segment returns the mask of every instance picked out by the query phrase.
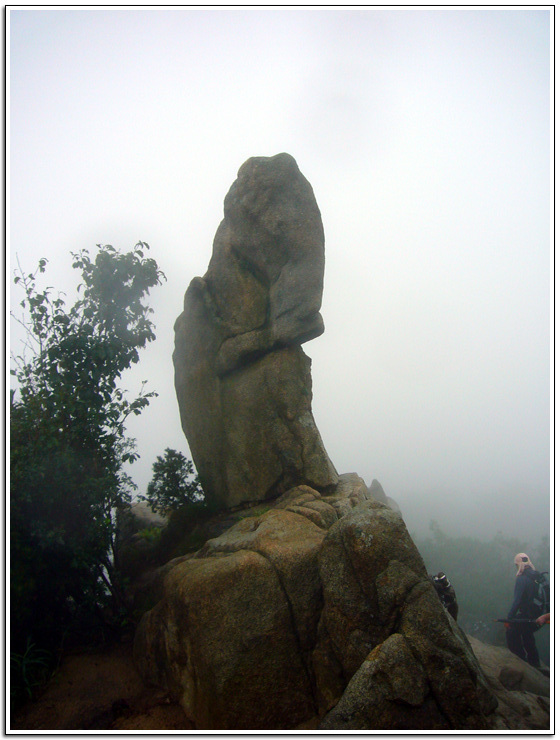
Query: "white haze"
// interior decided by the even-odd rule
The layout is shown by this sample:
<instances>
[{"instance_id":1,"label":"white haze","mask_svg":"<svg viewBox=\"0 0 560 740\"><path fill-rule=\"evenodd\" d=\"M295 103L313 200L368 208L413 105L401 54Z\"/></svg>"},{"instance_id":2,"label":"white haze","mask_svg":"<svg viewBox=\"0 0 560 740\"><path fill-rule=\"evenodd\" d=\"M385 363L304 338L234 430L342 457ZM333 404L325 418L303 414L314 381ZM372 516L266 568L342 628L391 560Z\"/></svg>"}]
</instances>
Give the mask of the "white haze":
<instances>
[{"instance_id":1,"label":"white haze","mask_svg":"<svg viewBox=\"0 0 560 740\"><path fill-rule=\"evenodd\" d=\"M326 447L339 473L357 471L368 485L374 477L399 504L412 533L423 533L433 518L449 533L487 537L499 532L534 541L550 530L550 288L551 282L550 9L508 8L175 7L14 8L8 9L8 279L17 254L27 272L43 257L50 259L46 283L70 292L80 275L71 269L70 252L109 242L125 252L139 240L147 241L168 282L151 292L157 338L124 380L132 395L145 378L160 395L129 428L143 458L130 469L142 492L151 478L151 464L168 446L190 454L180 424L173 383L173 325L190 279L206 271L225 196L241 164L250 156L291 152L314 189L326 232L326 267L323 306L326 334L303 347L313 361L313 411ZM12 321L11 349L18 351L21 334ZM22 295L13 289L10 303L16 307Z\"/></svg>"}]
</instances>

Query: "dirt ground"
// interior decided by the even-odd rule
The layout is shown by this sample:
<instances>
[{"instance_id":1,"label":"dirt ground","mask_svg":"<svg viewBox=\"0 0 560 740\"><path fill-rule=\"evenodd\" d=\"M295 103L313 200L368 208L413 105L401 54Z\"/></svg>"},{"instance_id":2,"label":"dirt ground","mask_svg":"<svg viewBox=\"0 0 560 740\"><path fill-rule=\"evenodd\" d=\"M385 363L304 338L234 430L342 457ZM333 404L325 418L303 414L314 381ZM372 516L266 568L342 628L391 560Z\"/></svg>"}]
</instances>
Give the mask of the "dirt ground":
<instances>
[{"instance_id":1,"label":"dirt ground","mask_svg":"<svg viewBox=\"0 0 560 740\"><path fill-rule=\"evenodd\" d=\"M147 688L143 683L132 662L132 644L128 642L100 652L70 655L65 658L40 697L35 701L29 703L11 717L11 730L184 730L194 729L187 719L181 707L160 690Z\"/></svg>"}]
</instances>

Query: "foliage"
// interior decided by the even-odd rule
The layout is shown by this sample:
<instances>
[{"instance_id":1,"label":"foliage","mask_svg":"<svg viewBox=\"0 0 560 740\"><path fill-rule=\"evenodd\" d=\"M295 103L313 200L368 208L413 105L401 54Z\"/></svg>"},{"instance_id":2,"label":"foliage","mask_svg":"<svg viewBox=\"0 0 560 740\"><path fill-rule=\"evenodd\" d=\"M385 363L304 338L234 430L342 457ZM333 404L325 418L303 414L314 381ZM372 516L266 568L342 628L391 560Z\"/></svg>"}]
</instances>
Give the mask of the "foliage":
<instances>
[{"instance_id":1,"label":"foliage","mask_svg":"<svg viewBox=\"0 0 560 740\"><path fill-rule=\"evenodd\" d=\"M153 477L147 488L147 494L139 497L147 501L154 512L166 513L202 499L204 495L191 461L186 459L182 453L166 447L163 457L159 455L152 467L153 471Z\"/></svg>"},{"instance_id":2,"label":"foliage","mask_svg":"<svg viewBox=\"0 0 560 740\"><path fill-rule=\"evenodd\" d=\"M61 294L54 297L51 288L37 289L37 274L45 272L47 260L42 258L35 273L26 274L19 268L13 281L24 289L23 318L14 317L27 330L24 353L13 357L17 387L11 392L10 440L10 546L12 643L21 651L25 636L32 634L34 642L52 645L73 613L87 605L100 614L109 601L115 613L124 606L114 563L114 509L128 502L134 485L124 470L124 464L135 460L134 442L125 436L125 422L131 414L139 415L156 393L144 393L144 386L131 402L117 384L123 372L139 360L139 350L155 339L150 309L144 302L149 290L161 282L162 274L154 260L143 256L149 245L139 242L130 253L122 254L109 245L99 246L94 260L86 249L73 255L73 267L82 273L76 302L68 309Z\"/></svg>"},{"instance_id":3,"label":"foliage","mask_svg":"<svg viewBox=\"0 0 560 740\"><path fill-rule=\"evenodd\" d=\"M10 696L13 704L17 704L24 700L33 698L34 690L44 684L52 667L53 656L50 652L37 647L28 636L25 647L22 653L12 653L10 657Z\"/></svg>"},{"instance_id":4,"label":"foliage","mask_svg":"<svg viewBox=\"0 0 560 740\"><path fill-rule=\"evenodd\" d=\"M515 538L506 538L499 532L489 543L468 537L451 538L444 533L436 522L430 524L431 537L415 541L429 573L445 572L456 592L459 606L458 623L466 633L490 644L505 646L505 632L503 624L497 623L493 619L505 618L513 600L514 580L516 571L513 565L513 559L518 552L527 552L538 571L549 571L550 545L548 538L544 538L536 546ZM536 637L542 661L549 663L549 629L545 627L538 631Z\"/></svg>"},{"instance_id":5,"label":"foliage","mask_svg":"<svg viewBox=\"0 0 560 740\"><path fill-rule=\"evenodd\" d=\"M152 527L148 527L141 530L137 533L142 539L151 544L156 544L159 540L161 536L162 528L160 527L154 526Z\"/></svg>"}]
</instances>

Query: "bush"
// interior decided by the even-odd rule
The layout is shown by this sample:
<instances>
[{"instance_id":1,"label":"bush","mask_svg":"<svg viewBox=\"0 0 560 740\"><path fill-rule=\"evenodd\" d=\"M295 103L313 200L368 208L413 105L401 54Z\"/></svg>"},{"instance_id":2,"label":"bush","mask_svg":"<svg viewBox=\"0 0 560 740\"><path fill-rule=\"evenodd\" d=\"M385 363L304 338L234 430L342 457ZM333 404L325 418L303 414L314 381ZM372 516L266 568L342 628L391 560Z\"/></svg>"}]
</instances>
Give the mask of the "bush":
<instances>
[{"instance_id":1,"label":"bush","mask_svg":"<svg viewBox=\"0 0 560 740\"><path fill-rule=\"evenodd\" d=\"M10 657L10 699L13 708L34 697L36 690L44 685L54 665L54 657L52 653L37 647L28 637L24 650L20 653L12 653Z\"/></svg>"}]
</instances>

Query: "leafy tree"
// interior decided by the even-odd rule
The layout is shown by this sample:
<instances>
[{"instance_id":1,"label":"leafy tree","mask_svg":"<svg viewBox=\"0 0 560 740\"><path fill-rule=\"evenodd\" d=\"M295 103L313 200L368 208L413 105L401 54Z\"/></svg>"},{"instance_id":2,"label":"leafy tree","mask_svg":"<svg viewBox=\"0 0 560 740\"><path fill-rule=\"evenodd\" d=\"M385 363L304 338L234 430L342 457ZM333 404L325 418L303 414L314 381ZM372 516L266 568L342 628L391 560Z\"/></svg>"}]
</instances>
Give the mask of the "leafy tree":
<instances>
[{"instance_id":1,"label":"leafy tree","mask_svg":"<svg viewBox=\"0 0 560 740\"><path fill-rule=\"evenodd\" d=\"M23 318L15 318L27 330L23 353L13 357L17 387L11 391L10 438L10 553L12 649L23 651L29 638L39 645L55 646L70 616L78 610L100 611L110 604L114 614L124 607L114 556L115 508L127 504L134 486L123 465L137 459L133 440L126 438L125 423L130 414L140 414L156 393L144 391L144 383L137 397L130 401L118 384L123 372L139 360L139 350L155 338L146 296L164 277L154 260L144 256L148 245L140 241L131 252L122 254L109 245L100 246L94 259L86 249L73 255L73 267L82 273L76 302L67 309L63 295L52 295L52 288L37 289L37 275L45 272L47 260L42 258L35 273L16 272L14 282L24 289Z\"/></svg>"},{"instance_id":2,"label":"leafy tree","mask_svg":"<svg viewBox=\"0 0 560 740\"><path fill-rule=\"evenodd\" d=\"M147 501L154 512L166 513L171 510L175 510L187 504L194 503L203 499L204 495L197 476L194 472L193 464L183 454L167 447L163 457L159 455L152 467L153 471L153 477L147 488L147 494L141 498Z\"/></svg>"}]
</instances>

